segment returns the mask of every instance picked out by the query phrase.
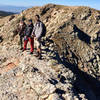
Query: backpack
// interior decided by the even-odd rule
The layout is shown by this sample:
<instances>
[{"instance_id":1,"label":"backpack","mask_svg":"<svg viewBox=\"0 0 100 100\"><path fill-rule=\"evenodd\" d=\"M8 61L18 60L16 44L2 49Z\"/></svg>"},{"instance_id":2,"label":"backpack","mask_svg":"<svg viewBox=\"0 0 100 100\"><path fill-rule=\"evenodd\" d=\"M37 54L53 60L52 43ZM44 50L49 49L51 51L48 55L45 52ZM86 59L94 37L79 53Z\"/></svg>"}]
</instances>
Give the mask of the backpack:
<instances>
[{"instance_id":1,"label":"backpack","mask_svg":"<svg viewBox=\"0 0 100 100\"><path fill-rule=\"evenodd\" d=\"M45 37L46 35L46 30L47 32L45 24L42 22L43 32L42 33L42 37Z\"/></svg>"}]
</instances>

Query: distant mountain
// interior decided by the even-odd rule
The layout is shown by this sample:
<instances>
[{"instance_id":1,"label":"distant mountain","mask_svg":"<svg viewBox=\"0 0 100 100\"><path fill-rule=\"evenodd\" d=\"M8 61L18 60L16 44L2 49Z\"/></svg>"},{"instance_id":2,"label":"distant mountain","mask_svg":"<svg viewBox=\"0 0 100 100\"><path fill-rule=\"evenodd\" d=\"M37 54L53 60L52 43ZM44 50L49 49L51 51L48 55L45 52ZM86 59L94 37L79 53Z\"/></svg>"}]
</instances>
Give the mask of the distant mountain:
<instances>
[{"instance_id":1,"label":"distant mountain","mask_svg":"<svg viewBox=\"0 0 100 100\"><path fill-rule=\"evenodd\" d=\"M15 13L10 12L0 11L0 18L3 17L14 14Z\"/></svg>"},{"instance_id":2,"label":"distant mountain","mask_svg":"<svg viewBox=\"0 0 100 100\"><path fill-rule=\"evenodd\" d=\"M17 13L18 13L26 9L27 9L27 7L15 6L10 6L4 5L0 5L0 11L12 12Z\"/></svg>"}]
</instances>

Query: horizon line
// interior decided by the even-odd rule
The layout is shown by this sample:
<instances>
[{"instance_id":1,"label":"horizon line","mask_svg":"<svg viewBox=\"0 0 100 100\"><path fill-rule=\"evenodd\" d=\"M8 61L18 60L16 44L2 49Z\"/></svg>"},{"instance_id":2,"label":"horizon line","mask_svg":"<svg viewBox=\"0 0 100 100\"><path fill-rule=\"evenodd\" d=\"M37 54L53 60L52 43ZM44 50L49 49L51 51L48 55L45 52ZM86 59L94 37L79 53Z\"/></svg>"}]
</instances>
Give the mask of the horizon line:
<instances>
[{"instance_id":1,"label":"horizon line","mask_svg":"<svg viewBox=\"0 0 100 100\"><path fill-rule=\"evenodd\" d=\"M92 7L88 5L66 5L60 4L50 3L46 3L48 4L36 5L25 6L21 5L20 6L18 5L10 5L4 4L0 4L0 6L8 6L15 7L19 7L28 8L26 9L38 6L40 7L46 5L50 4L59 5L66 6L70 6L74 7L74 6L78 7L79 6L88 7L98 10L100 10L100 9L93 7Z\"/></svg>"}]
</instances>

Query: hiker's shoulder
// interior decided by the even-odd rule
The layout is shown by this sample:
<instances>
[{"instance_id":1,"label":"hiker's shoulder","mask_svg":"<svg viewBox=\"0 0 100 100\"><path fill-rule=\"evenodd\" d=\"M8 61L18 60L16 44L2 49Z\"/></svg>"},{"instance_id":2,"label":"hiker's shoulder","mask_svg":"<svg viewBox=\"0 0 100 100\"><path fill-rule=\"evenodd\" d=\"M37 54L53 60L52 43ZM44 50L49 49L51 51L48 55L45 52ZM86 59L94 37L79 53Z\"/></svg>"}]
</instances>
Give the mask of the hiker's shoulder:
<instances>
[{"instance_id":1,"label":"hiker's shoulder","mask_svg":"<svg viewBox=\"0 0 100 100\"><path fill-rule=\"evenodd\" d=\"M24 21L24 25L27 26L25 22Z\"/></svg>"},{"instance_id":2,"label":"hiker's shoulder","mask_svg":"<svg viewBox=\"0 0 100 100\"><path fill-rule=\"evenodd\" d=\"M40 21L41 24L44 24L42 23L44 22Z\"/></svg>"},{"instance_id":3,"label":"hiker's shoulder","mask_svg":"<svg viewBox=\"0 0 100 100\"><path fill-rule=\"evenodd\" d=\"M37 23L36 22L32 25L36 26Z\"/></svg>"},{"instance_id":4,"label":"hiker's shoulder","mask_svg":"<svg viewBox=\"0 0 100 100\"><path fill-rule=\"evenodd\" d=\"M44 23L41 21L39 23L43 28Z\"/></svg>"}]
</instances>

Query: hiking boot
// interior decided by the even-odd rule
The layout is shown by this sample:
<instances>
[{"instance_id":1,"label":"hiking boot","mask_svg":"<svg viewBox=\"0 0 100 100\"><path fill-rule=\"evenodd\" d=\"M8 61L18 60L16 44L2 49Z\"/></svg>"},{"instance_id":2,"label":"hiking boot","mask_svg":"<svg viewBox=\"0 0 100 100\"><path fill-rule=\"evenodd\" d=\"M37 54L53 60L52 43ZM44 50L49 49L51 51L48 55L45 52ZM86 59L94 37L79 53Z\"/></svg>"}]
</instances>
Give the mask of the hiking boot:
<instances>
[{"instance_id":1,"label":"hiking boot","mask_svg":"<svg viewBox=\"0 0 100 100\"><path fill-rule=\"evenodd\" d=\"M41 60L42 58L41 54L39 54L38 59Z\"/></svg>"},{"instance_id":2,"label":"hiking boot","mask_svg":"<svg viewBox=\"0 0 100 100\"><path fill-rule=\"evenodd\" d=\"M22 53L23 52L27 49L22 49Z\"/></svg>"},{"instance_id":3,"label":"hiking boot","mask_svg":"<svg viewBox=\"0 0 100 100\"><path fill-rule=\"evenodd\" d=\"M20 50L23 50L23 47L21 47Z\"/></svg>"},{"instance_id":4,"label":"hiking boot","mask_svg":"<svg viewBox=\"0 0 100 100\"><path fill-rule=\"evenodd\" d=\"M40 61L41 59L41 53L38 52L36 56Z\"/></svg>"},{"instance_id":5,"label":"hiking boot","mask_svg":"<svg viewBox=\"0 0 100 100\"><path fill-rule=\"evenodd\" d=\"M30 54L33 54L33 52L30 52Z\"/></svg>"},{"instance_id":6,"label":"hiking boot","mask_svg":"<svg viewBox=\"0 0 100 100\"><path fill-rule=\"evenodd\" d=\"M39 52L37 52L35 56L34 54L35 57L39 57Z\"/></svg>"}]
</instances>

